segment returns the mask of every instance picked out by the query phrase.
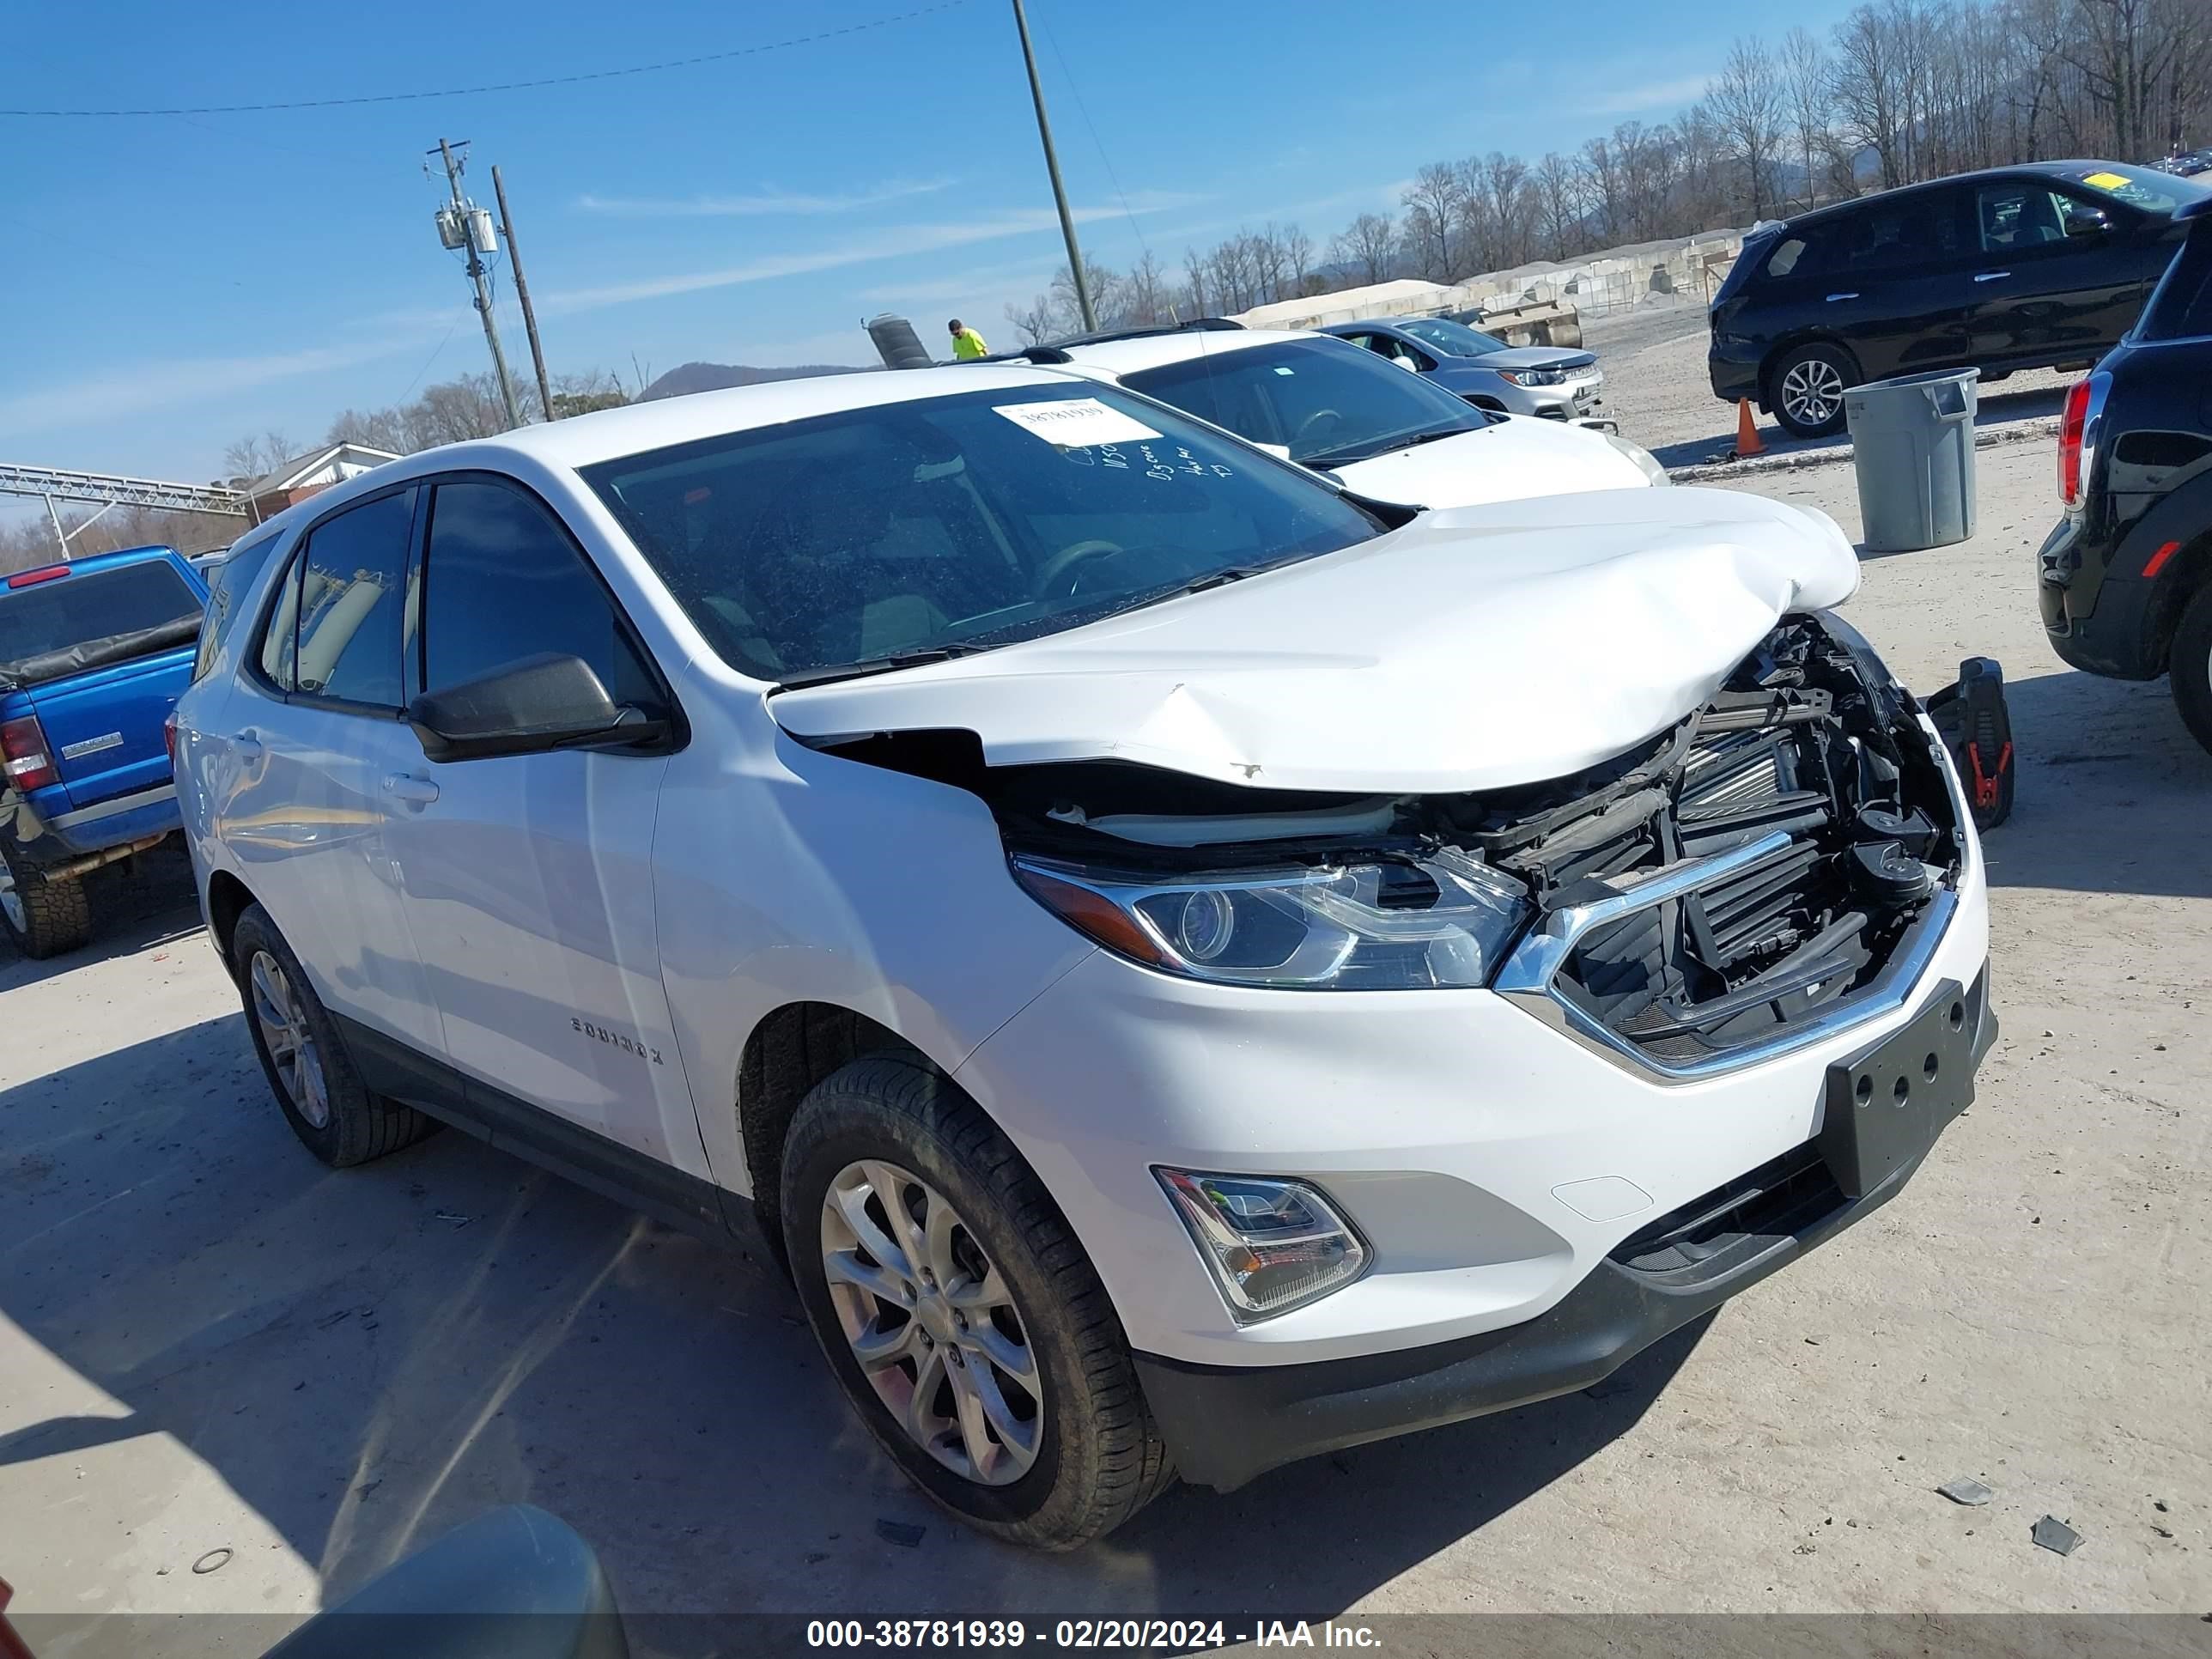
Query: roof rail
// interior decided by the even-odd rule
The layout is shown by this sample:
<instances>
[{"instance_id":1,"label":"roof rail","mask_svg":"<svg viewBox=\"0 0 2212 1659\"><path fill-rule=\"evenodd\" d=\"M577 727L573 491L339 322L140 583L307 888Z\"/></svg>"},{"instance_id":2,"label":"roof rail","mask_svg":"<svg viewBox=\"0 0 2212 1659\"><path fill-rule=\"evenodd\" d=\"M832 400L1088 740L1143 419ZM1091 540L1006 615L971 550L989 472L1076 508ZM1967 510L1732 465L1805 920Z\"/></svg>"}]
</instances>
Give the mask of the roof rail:
<instances>
[{"instance_id":1,"label":"roof rail","mask_svg":"<svg viewBox=\"0 0 2212 1659\"><path fill-rule=\"evenodd\" d=\"M1139 325L1121 329L1097 331L1068 337L1056 343L1065 346L1095 344L1156 337L1189 331L1243 331L1244 325L1226 318L1204 317L1173 324Z\"/></svg>"}]
</instances>

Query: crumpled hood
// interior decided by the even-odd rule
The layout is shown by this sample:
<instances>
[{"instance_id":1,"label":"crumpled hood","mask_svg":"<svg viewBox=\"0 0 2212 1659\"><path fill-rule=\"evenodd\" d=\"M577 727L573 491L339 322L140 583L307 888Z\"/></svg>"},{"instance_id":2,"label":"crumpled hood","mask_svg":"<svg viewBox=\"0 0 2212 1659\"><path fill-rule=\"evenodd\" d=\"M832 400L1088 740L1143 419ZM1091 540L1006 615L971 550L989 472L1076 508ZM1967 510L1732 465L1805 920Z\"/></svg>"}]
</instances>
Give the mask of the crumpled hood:
<instances>
[{"instance_id":1,"label":"crumpled hood","mask_svg":"<svg viewBox=\"0 0 2212 1659\"><path fill-rule=\"evenodd\" d=\"M1729 491L1683 488L1590 492L1425 514L1404 528L1333 554L975 657L775 694L769 707L787 732L816 741L904 730L963 729L977 733L990 765L1111 759L1260 788L1376 793L1445 793L1501 787L1565 775L1624 751L1698 708L1785 613L1832 608L1855 592L1860 575L1854 550L1826 514Z\"/></svg>"},{"instance_id":2,"label":"crumpled hood","mask_svg":"<svg viewBox=\"0 0 2212 1659\"><path fill-rule=\"evenodd\" d=\"M1536 417L1509 417L1479 429L1328 469L1351 489L1372 499L1436 508L1460 507L1528 496L1589 490L1650 488L1639 467L1592 430Z\"/></svg>"}]
</instances>

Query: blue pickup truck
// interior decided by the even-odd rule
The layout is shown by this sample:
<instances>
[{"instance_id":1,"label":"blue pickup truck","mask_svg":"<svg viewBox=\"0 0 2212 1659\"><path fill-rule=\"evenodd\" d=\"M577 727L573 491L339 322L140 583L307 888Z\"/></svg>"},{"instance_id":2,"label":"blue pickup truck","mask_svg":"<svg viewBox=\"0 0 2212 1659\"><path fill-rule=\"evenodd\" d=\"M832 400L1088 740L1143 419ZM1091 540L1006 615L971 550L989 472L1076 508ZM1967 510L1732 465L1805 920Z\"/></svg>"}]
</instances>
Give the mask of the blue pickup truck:
<instances>
[{"instance_id":1,"label":"blue pickup truck","mask_svg":"<svg viewBox=\"0 0 2212 1659\"><path fill-rule=\"evenodd\" d=\"M0 930L25 955L43 958L75 948L90 937L92 921L82 878L89 870L151 848L179 825L166 721L190 678L209 592L198 573L173 548L146 547L85 557L0 578Z\"/></svg>"}]
</instances>

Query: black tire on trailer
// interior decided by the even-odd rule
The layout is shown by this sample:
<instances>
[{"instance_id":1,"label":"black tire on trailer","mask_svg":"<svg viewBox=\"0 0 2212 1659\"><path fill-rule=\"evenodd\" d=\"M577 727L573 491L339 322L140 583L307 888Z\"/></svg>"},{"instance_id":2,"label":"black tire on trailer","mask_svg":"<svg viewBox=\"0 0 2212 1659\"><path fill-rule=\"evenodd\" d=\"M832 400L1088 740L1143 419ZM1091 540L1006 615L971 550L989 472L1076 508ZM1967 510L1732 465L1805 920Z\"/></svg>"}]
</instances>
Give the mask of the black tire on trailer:
<instances>
[{"instance_id":1,"label":"black tire on trailer","mask_svg":"<svg viewBox=\"0 0 2212 1659\"><path fill-rule=\"evenodd\" d=\"M231 957L253 1045L282 1111L299 1139L323 1163L335 1168L351 1166L388 1154L422 1138L436 1127L435 1119L367 1090L332 1018L323 1006L294 952L264 908L256 902L244 909L234 928Z\"/></svg>"},{"instance_id":2,"label":"black tire on trailer","mask_svg":"<svg viewBox=\"0 0 2212 1659\"><path fill-rule=\"evenodd\" d=\"M879 1054L853 1060L815 1087L801 1103L787 1136L781 1186L782 1226L797 1285L810 1322L852 1405L880 1445L933 1499L971 1526L1007 1541L1047 1550L1070 1550L1102 1536L1133 1516L1174 1480L1174 1469L1142 1392L1120 1322L1095 1269L1042 1182L998 1127L943 1074L915 1055Z\"/></svg>"},{"instance_id":3,"label":"black tire on trailer","mask_svg":"<svg viewBox=\"0 0 2212 1659\"><path fill-rule=\"evenodd\" d=\"M44 960L77 948L88 941L92 929L90 905L81 876L52 882L20 860L0 842L0 927L18 951L29 958Z\"/></svg>"}]
</instances>

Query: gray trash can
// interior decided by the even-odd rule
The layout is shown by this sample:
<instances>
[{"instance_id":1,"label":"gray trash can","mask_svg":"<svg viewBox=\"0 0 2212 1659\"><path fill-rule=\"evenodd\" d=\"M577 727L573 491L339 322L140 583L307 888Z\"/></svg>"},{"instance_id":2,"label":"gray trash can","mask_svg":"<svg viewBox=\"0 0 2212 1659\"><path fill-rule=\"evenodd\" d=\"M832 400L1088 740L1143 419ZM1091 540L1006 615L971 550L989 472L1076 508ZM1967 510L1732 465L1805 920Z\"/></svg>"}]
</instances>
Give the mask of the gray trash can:
<instances>
[{"instance_id":1,"label":"gray trash can","mask_svg":"<svg viewBox=\"0 0 2212 1659\"><path fill-rule=\"evenodd\" d=\"M1972 425L1978 404L1978 368L1900 376L1850 388L1844 393L1848 424L1853 444L1866 550L1882 553L1923 550L1961 541L1973 534L1975 514L1975 450Z\"/></svg>"}]
</instances>

